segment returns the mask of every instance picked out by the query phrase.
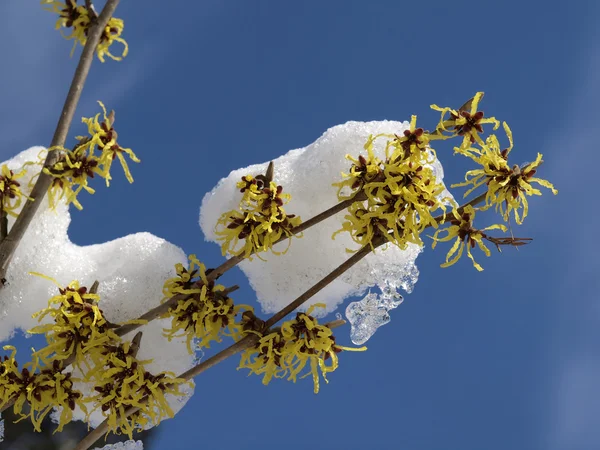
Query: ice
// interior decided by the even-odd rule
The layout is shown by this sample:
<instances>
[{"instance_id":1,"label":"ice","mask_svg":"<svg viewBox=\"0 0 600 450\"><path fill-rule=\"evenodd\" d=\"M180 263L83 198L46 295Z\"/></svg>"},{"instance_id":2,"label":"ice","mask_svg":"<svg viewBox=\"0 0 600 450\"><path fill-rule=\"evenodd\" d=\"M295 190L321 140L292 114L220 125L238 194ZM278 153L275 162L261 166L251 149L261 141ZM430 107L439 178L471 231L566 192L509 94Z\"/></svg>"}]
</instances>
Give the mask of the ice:
<instances>
[{"instance_id":1,"label":"ice","mask_svg":"<svg viewBox=\"0 0 600 450\"><path fill-rule=\"evenodd\" d=\"M113 444L108 444L102 447L97 447L93 450L143 450L143 442L140 440L136 441L132 440L128 440L126 441Z\"/></svg>"},{"instance_id":2,"label":"ice","mask_svg":"<svg viewBox=\"0 0 600 450\"><path fill-rule=\"evenodd\" d=\"M338 189L330 184L342 180L340 172L347 172L351 164L345 157L346 153L352 155L365 154L363 145L370 134L389 133L400 134L409 127L408 122L378 121L374 122L351 122L331 128L313 143L304 148L293 150L274 160L275 168L274 182L283 185L284 191L293 195L290 203L285 206L287 213L300 215L304 221L338 203L336 193ZM241 263L240 267L248 278L265 313L272 313L279 310L330 272L349 257L346 248L357 249L357 245L352 241L347 233L338 234L335 240L331 239L332 234L340 228L345 213L341 212L304 232L304 238L293 239L288 253L280 256L264 253L260 255L268 262L256 258ZM404 252L394 246L388 246L387 250L380 249L368 256L312 298L303 309L316 302L325 303L328 308L320 314L332 312L346 297L363 294L367 288L392 280L409 293L418 276L415 261L421 250L417 245L411 245ZM232 171L226 178L220 180L216 187L203 198L200 214L200 226L207 240L217 243L214 226L223 212L238 208L241 195L235 184L246 174L255 175L266 172L267 162ZM376 140L374 147L375 153L383 158L385 140ZM436 160L432 166L440 181L443 177L443 167ZM288 244L284 242L278 245L280 249ZM443 195L450 196L447 190Z\"/></svg>"},{"instance_id":3,"label":"ice","mask_svg":"<svg viewBox=\"0 0 600 450\"><path fill-rule=\"evenodd\" d=\"M371 338L378 328L390 322L390 318L389 311L400 305L403 301L402 295L398 293L397 288L393 283L386 283L380 288L381 294L369 292L362 300L355 302L351 302L347 307L345 313L348 320L351 326L351 340L356 345L362 345Z\"/></svg>"},{"instance_id":4,"label":"ice","mask_svg":"<svg viewBox=\"0 0 600 450\"><path fill-rule=\"evenodd\" d=\"M95 279L99 281L100 306L109 322L120 323L138 317L160 303L164 280L175 276L175 263L187 264L187 258L182 249L158 237L146 232L135 233L109 242L86 246L79 246L71 242L68 236L68 229L71 219L68 207L60 203L54 212L49 209L48 200L44 199L31 225L25 234L9 266L7 276L8 284L0 290L0 342L8 340L17 329L26 330L38 324L37 320L30 318L33 313L47 307L48 299L58 293L57 286L45 279L28 274L33 271L55 278L62 287L77 279L83 286L90 287ZM188 354L184 339L167 340L162 334L162 329L169 326L169 319L154 320L140 329L143 335L138 356L140 360L153 359L145 368L151 372L172 371L177 375L189 369L194 364L194 355ZM42 147L32 147L6 162L11 169L18 171L26 161L37 161L38 154L46 149ZM29 193L28 183L33 174L28 172L27 176L18 179L25 194ZM98 409L91 417L91 426L97 426L103 419ZM184 403L169 397L169 403L175 412L179 411ZM78 383L76 387L86 394L91 394L91 386ZM84 420L84 413L76 407L74 419ZM9 229L15 221L9 217ZM96 187L103 188L102 183L98 183ZM131 339L135 332L125 337ZM193 393L193 388L185 400ZM101 195L100 188L96 195Z\"/></svg>"}]
</instances>

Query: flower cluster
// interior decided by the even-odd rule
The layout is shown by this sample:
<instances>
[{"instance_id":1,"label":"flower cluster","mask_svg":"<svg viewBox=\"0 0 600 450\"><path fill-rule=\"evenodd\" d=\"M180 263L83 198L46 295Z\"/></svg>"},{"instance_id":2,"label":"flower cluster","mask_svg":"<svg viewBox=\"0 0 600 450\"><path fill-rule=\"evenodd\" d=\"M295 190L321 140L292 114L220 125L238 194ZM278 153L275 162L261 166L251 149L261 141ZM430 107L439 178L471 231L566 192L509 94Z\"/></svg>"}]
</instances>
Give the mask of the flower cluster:
<instances>
[{"instance_id":1,"label":"flower cluster","mask_svg":"<svg viewBox=\"0 0 600 450\"><path fill-rule=\"evenodd\" d=\"M325 325L320 325L317 319L310 315L315 307L325 307L324 303L310 306L306 313L297 313L296 318L283 323L281 327L261 337L257 344L242 353L239 369L249 369L251 374L263 375L262 383L266 385L274 378L284 378L296 382L297 379L312 375L315 393L319 392L320 372L327 383L326 374L336 370L338 366L338 353L344 350L353 351L364 351L367 347L351 348L337 345L331 329ZM308 365L308 373L302 373ZM327 360L331 360L330 365L326 364Z\"/></svg>"},{"instance_id":2,"label":"flower cluster","mask_svg":"<svg viewBox=\"0 0 600 450\"><path fill-rule=\"evenodd\" d=\"M67 0L63 1L51 0L41 0L41 4L48 6L47 11L53 12L59 14L56 24L56 29L60 29L64 37L69 40L73 38L74 42L71 57L78 43L83 46L86 44L89 31L97 17L96 13L93 9L89 10L85 5L78 5L76 0ZM121 37L124 27L124 23L122 19L110 18L102 34L96 50L96 54L101 62L105 62L105 55L114 60L121 61L128 53L128 46L126 41ZM111 53L109 49L114 42L120 42L124 47L121 56L116 56ZM62 32L62 28L71 29L71 34L66 35Z\"/></svg>"},{"instance_id":3,"label":"flower cluster","mask_svg":"<svg viewBox=\"0 0 600 450\"><path fill-rule=\"evenodd\" d=\"M343 175L346 179L339 183L334 183L338 188L338 196L340 200L365 198L367 201L356 201L351 204L341 228L333 236L345 231L349 232L354 242L361 246L372 245L375 238L383 238L405 250L410 242L423 246L420 236L421 231L428 226L438 227L431 213L438 209L445 210L444 202L448 200L442 197L444 186L438 182L430 165L433 161L434 152L426 146L431 139L439 139L416 127L416 116L412 116L410 127L402 136L383 134L369 137L364 147L367 152L367 158L361 155L356 159L349 155L346 157L353 162L349 173ZM385 159L381 161L375 154L373 148L375 141L380 138L386 138ZM351 194L345 194L346 189L350 188Z\"/></svg>"},{"instance_id":4,"label":"flower cluster","mask_svg":"<svg viewBox=\"0 0 600 450\"><path fill-rule=\"evenodd\" d=\"M196 348L209 348L211 342L221 342L221 336L229 336L236 340L241 336L242 327L235 317L243 310L253 310L249 305L235 305L233 301L227 294L223 285L215 285L214 281L208 281L205 266L199 262L195 255L189 255L190 264L187 269L181 264L176 265L177 276L166 281L163 288L164 302L177 295L182 298L162 316L171 318L171 329L165 329L165 336L170 340L176 337L185 336L187 340L188 352L193 353L192 343L195 339Z\"/></svg>"},{"instance_id":5,"label":"flower cluster","mask_svg":"<svg viewBox=\"0 0 600 450\"><path fill-rule=\"evenodd\" d=\"M131 437L134 430L151 422L156 425L164 416L173 417L174 413L165 399L165 394L184 395L178 387L186 381L169 372L153 374L144 369L144 364L152 361L138 361L136 357L141 337L141 332L130 342L121 342L121 338L112 330L113 325L106 320L97 305L99 297L75 281L64 288L59 287L59 295L50 298L49 307L33 315L41 321L45 316L51 316L54 323L34 327L29 333L45 333L49 346L33 353L34 363L28 363L19 373L15 359L15 350L11 347L4 348L14 350L10 357L5 357L0 367L0 406L14 401L14 412L30 418L38 431L42 420L53 408L62 407L58 431L72 419L72 412L77 404L88 416L99 408L107 419L111 430L116 433L124 432ZM94 383L95 395L87 397L73 390L73 380L70 373L63 373L69 364L75 364L84 375L83 381ZM129 407L138 407L139 411L128 418L125 412ZM28 414L21 413L26 402L29 406ZM88 413L87 403L94 403L94 409ZM145 321L135 320L127 323L146 323ZM56 281L39 274L35 274L51 280Z\"/></svg>"},{"instance_id":6,"label":"flower cluster","mask_svg":"<svg viewBox=\"0 0 600 450\"><path fill-rule=\"evenodd\" d=\"M53 181L49 189L49 199L51 207L55 207L57 201L65 197L67 204L73 203L79 210L83 207L76 198L83 189L92 195L95 191L88 184L88 179L93 178L96 174L105 179L108 186L111 179L110 170L114 159L118 157L129 183L134 182L123 154L128 155L132 161L139 163L140 161L131 149L121 147L117 142L117 134L114 128L114 112L108 115L102 102L98 102L103 110L103 122L99 120L100 113L92 118L83 118L82 121L87 125L89 136L76 136L80 143L72 150L66 150L62 148L50 148L49 150L66 152L61 154L57 162L51 166L43 168L43 172L53 177Z\"/></svg>"},{"instance_id":7,"label":"flower cluster","mask_svg":"<svg viewBox=\"0 0 600 450\"><path fill-rule=\"evenodd\" d=\"M458 152L468 157L481 166L481 168L469 171L465 174L465 182L452 185L451 187L472 186L465 194L465 197L482 185L487 185L486 209L495 204L495 209L500 212L505 221L509 221L510 213L513 212L516 223L520 225L528 213L528 202L526 196L541 195L541 191L533 187L530 183L536 183L551 190L555 196L558 192L550 182L533 176L542 162L542 154L538 153L535 161L521 166L515 164L511 167L508 162L508 156L513 146L512 132L506 123L502 123L509 141L510 146L502 150L498 138L494 135L490 135L485 142L480 144L482 148L476 148L472 146L462 149L457 149ZM522 214L518 213L522 208Z\"/></svg>"},{"instance_id":8,"label":"flower cluster","mask_svg":"<svg viewBox=\"0 0 600 450\"><path fill-rule=\"evenodd\" d=\"M94 380L95 384L94 389L97 394L85 400L96 405L90 413L100 408L103 414L108 420L109 430L116 434L126 433L131 440L134 431L144 428L151 421L154 425L158 425L164 415L172 418L174 414L165 398L165 394L185 395L179 391L179 386L187 381L176 377L172 372L163 372L155 376L144 369L144 364L149 364L151 360L141 361L136 358L138 346L129 342L124 342L117 345L105 345L102 351L103 360L93 369L86 374L86 381ZM131 407L139 408L139 411L131 415L125 413Z\"/></svg>"},{"instance_id":9,"label":"flower cluster","mask_svg":"<svg viewBox=\"0 0 600 450\"><path fill-rule=\"evenodd\" d=\"M53 323L43 324L27 331L32 334L44 334L48 345L33 354L45 364L49 364L51 360L73 363L81 368L81 364L86 362L86 357L93 353L101 350L103 346L109 343L119 341L119 337L112 330L112 325L105 318L97 303L100 298L97 294L88 292L87 287L81 286L76 280L63 289L59 284L59 294L51 298L48 303L48 308L35 313L33 317L37 317L40 322L47 316L52 317ZM58 285L55 280L40 274L35 274L50 280Z\"/></svg>"},{"instance_id":10,"label":"flower cluster","mask_svg":"<svg viewBox=\"0 0 600 450\"><path fill-rule=\"evenodd\" d=\"M222 242L222 254L231 253L249 258L252 254L270 250L277 254L281 254L273 250L272 246L284 237L299 236L292 230L301 223L301 219L292 214L287 214L282 206L290 201L291 195L283 193L283 188L263 176L253 177L249 175L243 177L237 186L244 195L241 202L239 211L234 210L225 213L219 218L215 231ZM238 246L239 241L243 241L243 245Z\"/></svg>"},{"instance_id":11,"label":"flower cluster","mask_svg":"<svg viewBox=\"0 0 600 450\"><path fill-rule=\"evenodd\" d=\"M41 366L36 358L34 363L27 363L19 372L17 363L15 359L16 349L11 346L3 346L4 350L11 350L11 356L5 356L0 364L0 406L13 402L14 413L24 419L29 417L36 431L41 431L41 424L45 416L55 408L62 408L57 431L62 431L64 425L72 420L74 410L76 405L86 412L82 394L73 389L73 383L77 380L72 379L70 373L62 373L63 368L59 361L54 361L51 366ZM25 414L23 410L27 403Z\"/></svg>"},{"instance_id":12,"label":"flower cluster","mask_svg":"<svg viewBox=\"0 0 600 450\"><path fill-rule=\"evenodd\" d=\"M25 168L16 173L9 169L6 164L1 166L0 175L0 207L2 211L14 217L18 215L15 211L21 204L23 198L30 198L23 194L20 187L20 183L16 180L25 175L26 171Z\"/></svg>"}]
</instances>

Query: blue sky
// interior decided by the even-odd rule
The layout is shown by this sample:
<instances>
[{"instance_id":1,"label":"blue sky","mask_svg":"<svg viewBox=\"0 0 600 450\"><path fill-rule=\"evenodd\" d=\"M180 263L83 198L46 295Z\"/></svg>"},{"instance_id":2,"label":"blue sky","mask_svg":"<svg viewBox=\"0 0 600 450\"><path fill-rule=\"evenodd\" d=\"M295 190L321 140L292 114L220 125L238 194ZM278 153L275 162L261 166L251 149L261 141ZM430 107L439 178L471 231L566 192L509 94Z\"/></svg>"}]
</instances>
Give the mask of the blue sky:
<instances>
[{"instance_id":1,"label":"blue sky","mask_svg":"<svg viewBox=\"0 0 600 450\"><path fill-rule=\"evenodd\" d=\"M594 186L600 161L597 146L600 59L599 8L594 2L473 2L325 1L216 1L145 4L123 0L116 16L123 18L130 54L123 63L94 63L76 117L96 114L98 98L115 111L121 144L133 148L144 163L134 166L134 185L121 179L85 198L84 212L72 211L71 238L77 244L99 243L139 231L148 231L178 245L213 267L222 261L217 245L205 243L197 223L200 200L229 170L263 161L315 141L330 126L353 120L408 120L413 113L432 125L438 117L428 105L459 105L479 90L486 92L483 110L509 123L515 136L514 162L532 161L539 150L546 160L538 175L553 182L561 193L532 199L530 215L514 235L535 238L531 246L478 259L486 271L477 274L467 259L448 269L440 269L445 247L425 252L417 261L421 274L414 291L392 315L392 322L374 334L365 353L341 355L341 365L316 397L309 380L295 385L281 381L264 388L259 379L234 370L238 359L227 361L197 378L196 394L176 419L162 423L153 448L288 449L487 449L598 449L600 445L600 314ZM69 59L70 45L53 30L54 17L32 2L9 0L0 5L3 66L0 75L0 154L3 160L33 145L49 145L77 58ZM449 182L459 182L469 164L443 145L438 152ZM252 291L237 269L225 277L226 284L241 284L236 301L252 303ZM341 343L349 343L348 328L339 331ZM77 122L70 135L80 134L81 125ZM17 346L31 343L17 337Z\"/></svg>"}]
</instances>

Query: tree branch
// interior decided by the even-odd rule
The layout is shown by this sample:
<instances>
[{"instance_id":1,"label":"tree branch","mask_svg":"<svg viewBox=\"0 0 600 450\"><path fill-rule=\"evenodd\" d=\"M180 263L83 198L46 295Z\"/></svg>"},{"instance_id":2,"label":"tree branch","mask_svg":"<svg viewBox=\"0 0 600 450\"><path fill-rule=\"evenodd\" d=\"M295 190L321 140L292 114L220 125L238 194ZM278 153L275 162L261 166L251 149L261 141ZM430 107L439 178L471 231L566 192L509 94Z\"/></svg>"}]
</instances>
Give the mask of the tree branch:
<instances>
[{"instance_id":1,"label":"tree branch","mask_svg":"<svg viewBox=\"0 0 600 450\"><path fill-rule=\"evenodd\" d=\"M265 328L268 329L304 303L309 299L366 256L372 251L371 245L366 245L351 257L281 310L275 314L265 322ZM226 359L249 348L260 339L256 334L248 334L240 340L197 365L183 373L178 377L189 380L195 377ZM108 431L108 423L106 419L95 429L90 432L78 445L74 450L86 450ZM468 205L475 205L482 202L486 198L487 191L459 207L459 212ZM388 241L382 236L374 239L373 248L377 248ZM124 412L126 417L138 411L138 407L131 407ZM441 215L433 219L441 224L451 219ZM334 320L332 326L338 326ZM144 402L146 398L140 401Z\"/></svg>"},{"instance_id":2,"label":"tree branch","mask_svg":"<svg viewBox=\"0 0 600 450\"><path fill-rule=\"evenodd\" d=\"M359 191L353 198L341 202L311 218L292 229L292 233L297 234L344 210L356 201L362 201L367 198L363 191ZM138 320L144 320L149 322L153 320L167 312L171 306L175 305L178 301L187 298L188 295L178 294L167 301L150 310L138 318ZM209 283L215 280L223 274L236 266L246 258L242 254L231 257L222 264L207 274L207 279ZM120 337L142 326L141 324L128 324L114 330ZM292 238L289 237L281 237L275 244ZM201 285L200 281L197 286Z\"/></svg>"},{"instance_id":3,"label":"tree branch","mask_svg":"<svg viewBox=\"0 0 600 450\"><path fill-rule=\"evenodd\" d=\"M79 100L95 54L96 49L106 25L117 7L119 0L107 0L106 4L96 22L91 28L72 81L50 147L64 147L68 132ZM0 244L0 278L6 278L9 263L43 199L52 182L52 177L41 171L37 181L30 195L32 200L28 199L7 236ZM50 167L58 160L59 154L57 150L49 150L43 167Z\"/></svg>"}]
</instances>

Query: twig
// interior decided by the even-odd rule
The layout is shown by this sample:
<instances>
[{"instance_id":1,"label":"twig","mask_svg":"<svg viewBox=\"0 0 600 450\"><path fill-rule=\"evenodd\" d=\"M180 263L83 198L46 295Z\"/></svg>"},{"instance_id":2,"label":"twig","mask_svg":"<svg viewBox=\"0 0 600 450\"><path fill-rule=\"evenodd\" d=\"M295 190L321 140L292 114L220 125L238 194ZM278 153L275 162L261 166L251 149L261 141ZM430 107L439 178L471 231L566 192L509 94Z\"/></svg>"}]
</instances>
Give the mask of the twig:
<instances>
[{"instance_id":1,"label":"twig","mask_svg":"<svg viewBox=\"0 0 600 450\"><path fill-rule=\"evenodd\" d=\"M369 254L372 250L371 245L366 245L322 279L289 304L266 321L265 326L269 328L299 307L333 281ZM373 248L377 248L385 242L387 242L385 238L381 237L375 242L373 242Z\"/></svg>"},{"instance_id":2,"label":"twig","mask_svg":"<svg viewBox=\"0 0 600 450\"><path fill-rule=\"evenodd\" d=\"M6 237L8 233L8 216L6 212L2 209L0 213L0 242L2 242Z\"/></svg>"},{"instance_id":3,"label":"twig","mask_svg":"<svg viewBox=\"0 0 600 450\"><path fill-rule=\"evenodd\" d=\"M351 257L288 305L268 319L265 323L266 330L300 306L371 252L371 245L366 245ZM187 380L191 379L228 358L249 348L257 342L259 338L256 334L248 334L242 339L183 373L179 377ZM108 421L105 420L82 440L74 450L86 450L108 431ZM458 208L460 213L467 205L475 205L482 202L486 196L485 192ZM388 241L380 236L372 244L374 249ZM140 409L136 407L131 407L124 412L126 418ZM433 219L441 224L451 219L441 215ZM214 274L215 270L208 275ZM140 401L144 402L146 398Z\"/></svg>"},{"instance_id":4,"label":"twig","mask_svg":"<svg viewBox=\"0 0 600 450\"><path fill-rule=\"evenodd\" d=\"M91 18L92 23L96 20L98 19L98 15L95 9L91 0L85 0L86 7Z\"/></svg>"},{"instance_id":5,"label":"twig","mask_svg":"<svg viewBox=\"0 0 600 450\"><path fill-rule=\"evenodd\" d=\"M130 346L131 355L134 359L136 357L139 350L142 337L142 332L140 331L136 333L131 342L131 348Z\"/></svg>"},{"instance_id":6,"label":"twig","mask_svg":"<svg viewBox=\"0 0 600 450\"><path fill-rule=\"evenodd\" d=\"M96 51L97 46L106 25L117 7L119 0L108 0L95 24L91 27L68 93L51 143L50 148L64 147L70 126ZM0 244L0 278L5 278L9 263L51 184L52 180L51 176L41 171L34 187L28 199L6 238ZM50 167L58 160L59 154L58 150L50 150L47 156L43 167Z\"/></svg>"},{"instance_id":7,"label":"twig","mask_svg":"<svg viewBox=\"0 0 600 450\"><path fill-rule=\"evenodd\" d=\"M346 324L347 323L346 320L341 319L337 319L335 320L324 324L324 326L329 328L332 329L337 328Z\"/></svg>"},{"instance_id":8,"label":"twig","mask_svg":"<svg viewBox=\"0 0 600 450\"><path fill-rule=\"evenodd\" d=\"M367 198L363 191L359 191L353 198L341 202L315 216L296 227L291 230L293 234L297 234L344 210L356 201L362 201ZM152 321L167 312L171 306L175 305L179 301L188 297L182 294L178 294L167 301L150 310L138 318L138 320ZM236 266L246 258L241 254L232 257L206 275L209 283L215 280L223 274ZM129 324L116 329L115 331L120 337L142 326L141 324ZM287 237L282 237L274 244L277 244L289 238Z\"/></svg>"},{"instance_id":9,"label":"twig","mask_svg":"<svg viewBox=\"0 0 600 450\"><path fill-rule=\"evenodd\" d=\"M188 294L178 294L170 299L166 302L151 310L141 316L135 320L144 320L149 322L166 313L178 300L182 300L188 298ZM144 325L144 323L131 323L133 324L128 324L117 327L114 331L118 336L123 336ZM217 293L225 296L239 289L238 284ZM210 283L210 274L206 276Z\"/></svg>"},{"instance_id":10,"label":"twig","mask_svg":"<svg viewBox=\"0 0 600 450\"><path fill-rule=\"evenodd\" d=\"M371 252L371 245L366 245L351 257L335 269L329 274L287 306L267 320L265 324L267 327L277 322L317 293L354 265ZM247 335L240 340L213 356L207 359L180 375L179 377L187 380L191 379L226 359L249 348L259 340L259 336L253 333ZM89 433L77 446L74 450L86 450L92 445L104 434L108 431L108 422L106 419L96 428ZM126 417L136 412L140 409L136 407L130 407L124 412ZM385 239L381 238L378 242L374 242L372 246L376 247L384 243ZM146 396L140 401L145 402Z\"/></svg>"}]
</instances>

